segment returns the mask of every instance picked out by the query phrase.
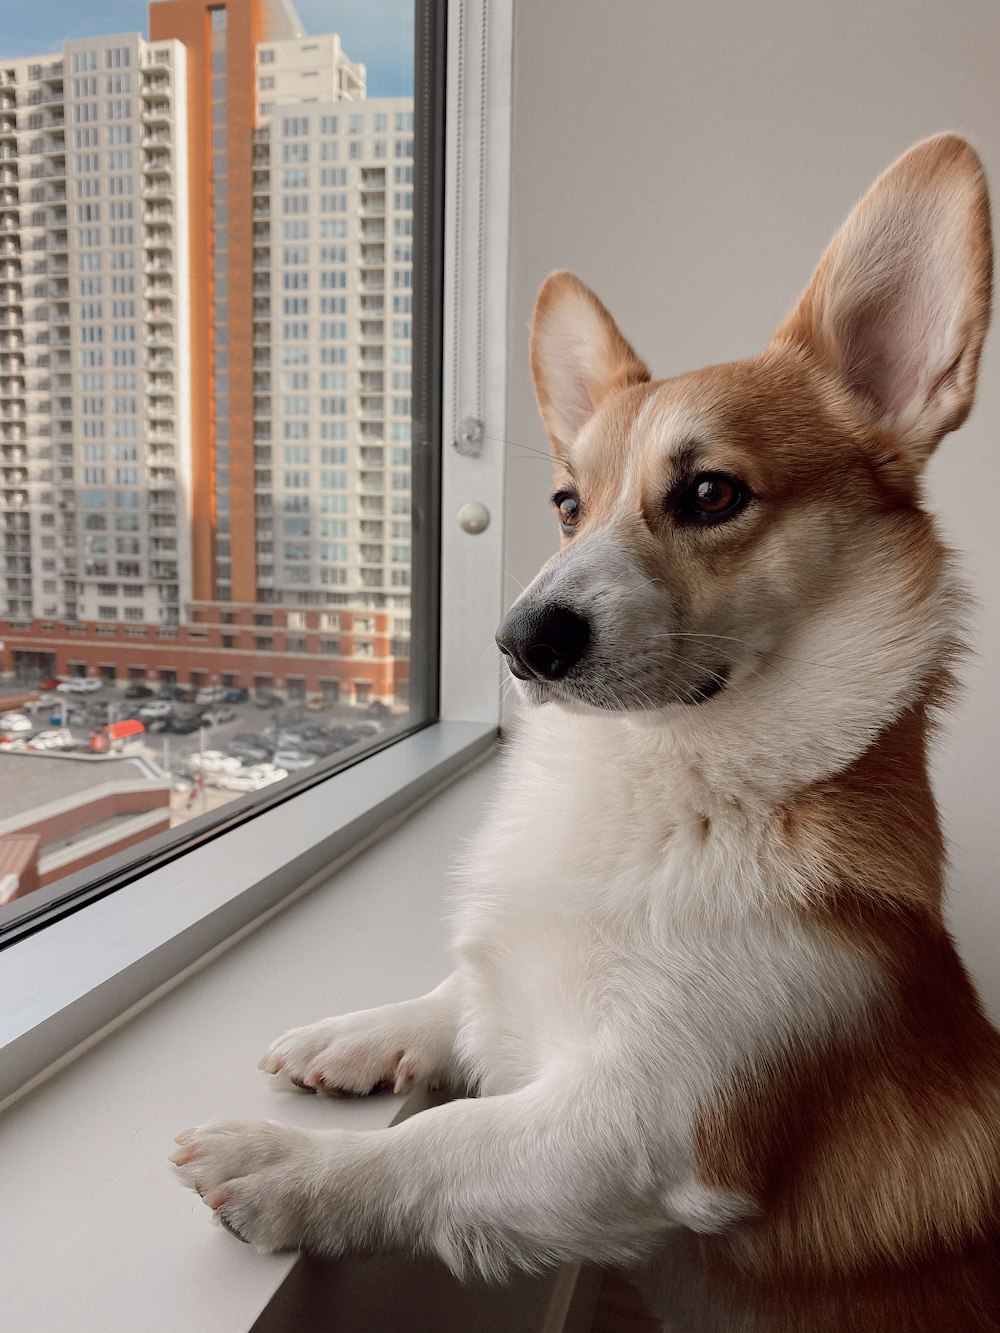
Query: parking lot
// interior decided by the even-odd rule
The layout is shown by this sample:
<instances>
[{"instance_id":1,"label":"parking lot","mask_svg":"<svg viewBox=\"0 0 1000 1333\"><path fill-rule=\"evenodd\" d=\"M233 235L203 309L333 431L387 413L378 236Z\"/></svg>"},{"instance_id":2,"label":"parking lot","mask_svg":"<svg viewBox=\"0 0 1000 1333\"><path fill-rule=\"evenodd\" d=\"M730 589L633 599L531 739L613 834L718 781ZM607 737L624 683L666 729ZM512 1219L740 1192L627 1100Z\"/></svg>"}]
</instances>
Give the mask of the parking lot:
<instances>
[{"instance_id":1,"label":"parking lot","mask_svg":"<svg viewBox=\"0 0 1000 1333\"><path fill-rule=\"evenodd\" d=\"M106 684L90 693L44 692L35 703L20 708L32 721L32 732L18 734L15 740L30 743L31 737L64 726L81 748L87 749L92 733L100 727L127 719L142 721L145 729L137 738L127 740L124 754L141 752L174 780L172 824L185 820L239 797L243 792L218 785L224 775L199 761L206 751L228 755L226 767L239 775L267 770L272 763L293 776L331 764L358 753L406 723L408 715L362 709L340 704L313 706L272 696L265 707L252 696L243 701L199 703L193 699L176 700L155 695L126 698L126 687Z\"/></svg>"}]
</instances>

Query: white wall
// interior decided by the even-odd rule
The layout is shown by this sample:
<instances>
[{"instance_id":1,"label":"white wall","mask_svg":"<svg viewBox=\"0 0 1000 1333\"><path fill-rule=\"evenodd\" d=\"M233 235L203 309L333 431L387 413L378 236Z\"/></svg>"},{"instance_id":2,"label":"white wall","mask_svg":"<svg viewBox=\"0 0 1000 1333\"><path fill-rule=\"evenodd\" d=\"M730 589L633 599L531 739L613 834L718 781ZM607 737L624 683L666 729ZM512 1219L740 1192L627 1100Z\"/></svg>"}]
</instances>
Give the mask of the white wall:
<instances>
[{"instance_id":1,"label":"white wall","mask_svg":"<svg viewBox=\"0 0 1000 1333\"><path fill-rule=\"evenodd\" d=\"M1000 206L1000 7L992 0L911 0L905 5L870 4L870 0L712 0L521 0L515 7L510 376L508 411L508 601L555 546L555 527L548 511L549 468L536 451L546 448L527 373L527 329L536 288L549 269L569 266L597 290L657 376L754 353L793 301L837 225L870 181L912 142L944 128L966 133L983 155ZM968 426L945 441L931 468L928 501L961 551L979 602L965 697L946 725L936 754L937 787L952 851L951 918L964 954L995 1014L1000 1014L1000 709L994 683L1000 672L1000 338L987 343L977 407Z\"/></svg>"}]
</instances>

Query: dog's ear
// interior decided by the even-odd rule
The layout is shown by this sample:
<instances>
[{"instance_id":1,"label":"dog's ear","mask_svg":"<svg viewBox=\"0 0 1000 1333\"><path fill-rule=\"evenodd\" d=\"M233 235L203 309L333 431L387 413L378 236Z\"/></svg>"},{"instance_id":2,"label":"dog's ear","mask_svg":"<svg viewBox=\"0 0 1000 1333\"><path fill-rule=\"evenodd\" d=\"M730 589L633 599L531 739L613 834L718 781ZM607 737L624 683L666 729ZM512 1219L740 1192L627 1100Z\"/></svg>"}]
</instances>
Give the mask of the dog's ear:
<instances>
[{"instance_id":1,"label":"dog's ear","mask_svg":"<svg viewBox=\"0 0 1000 1333\"><path fill-rule=\"evenodd\" d=\"M538 405L557 458L564 455L582 427L607 397L629 386L650 380L649 372L622 335L607 310L585 284L568 271L555 271L545 280L537 297L531 331L531 365Z\"/></svg>"},{"instance_id":2,"label":"dog's ear","mask_svg":"<svg viewBox=\"0 0 1000 1333\"><path fill-rule=\"evenodd\" d=\"M964 422L972 404L980 355L990 311L992 253L988 198L981 162L967 141L945 133L916 145L893 164L860 201L831 243L794 311L774 335L774 342L793 343L808 349L838 376L875 426L892 434L918 465L925 462L942 436Z\"/></svg>"}]
</instances>

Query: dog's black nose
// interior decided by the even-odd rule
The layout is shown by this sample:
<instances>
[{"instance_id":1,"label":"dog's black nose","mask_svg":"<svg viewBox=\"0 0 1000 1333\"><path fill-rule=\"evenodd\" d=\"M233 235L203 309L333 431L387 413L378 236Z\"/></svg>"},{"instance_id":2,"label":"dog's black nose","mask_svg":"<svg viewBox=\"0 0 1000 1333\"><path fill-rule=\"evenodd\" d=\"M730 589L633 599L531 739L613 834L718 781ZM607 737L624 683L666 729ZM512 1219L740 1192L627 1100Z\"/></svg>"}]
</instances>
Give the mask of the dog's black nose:
<instances>
[{"instance_id":1,"label":"dog's black nose","mask_svg":"<svg viewBox=\"0 0 1000 1333\"><path fill-rule=\"evenodd\" d=\"M590 639L590 626L587 620L571 610L560 606L536 606L524 605L513 608L497 631L496 640L512 673L520 679L556 680L565 675L584 654Z\"/></svg>"}]
</instances>

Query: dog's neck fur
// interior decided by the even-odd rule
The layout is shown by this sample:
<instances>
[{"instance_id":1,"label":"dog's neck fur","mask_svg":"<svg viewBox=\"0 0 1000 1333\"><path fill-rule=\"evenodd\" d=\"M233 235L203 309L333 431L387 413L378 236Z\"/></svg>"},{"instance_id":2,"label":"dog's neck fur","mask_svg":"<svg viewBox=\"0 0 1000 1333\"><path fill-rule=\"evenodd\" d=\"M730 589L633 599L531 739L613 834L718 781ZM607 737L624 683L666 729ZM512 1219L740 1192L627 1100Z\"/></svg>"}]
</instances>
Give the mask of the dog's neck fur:
<instances>
[{"instance_id":1,"label":"dog's neck fur","mask_svg":"<svg viewBox=\"0 0 1000 1333\"><path fill-rule=\"evenodd\" d=\"M568 745L583 761L592 744L602 755L645 770L652 782L651 799L668 801L674 815L679 801L695 816L708 819L737 812L750 819L766 818L810 787L848 769L911 711L921 715L946 701L953 683L949 668L961 646L960 614L965 595L943 555L932 595L921 600L917 615L911 590L874 558L864 575L864 588L853 578L820 618L808 622L776 652L736 673L722 693L700 705L675 704L656 711L619 714L553 705L530 709L525 730L539 733L540 745L530 747L550 765L566 761Z\"/></svg>"}]
</instances>

